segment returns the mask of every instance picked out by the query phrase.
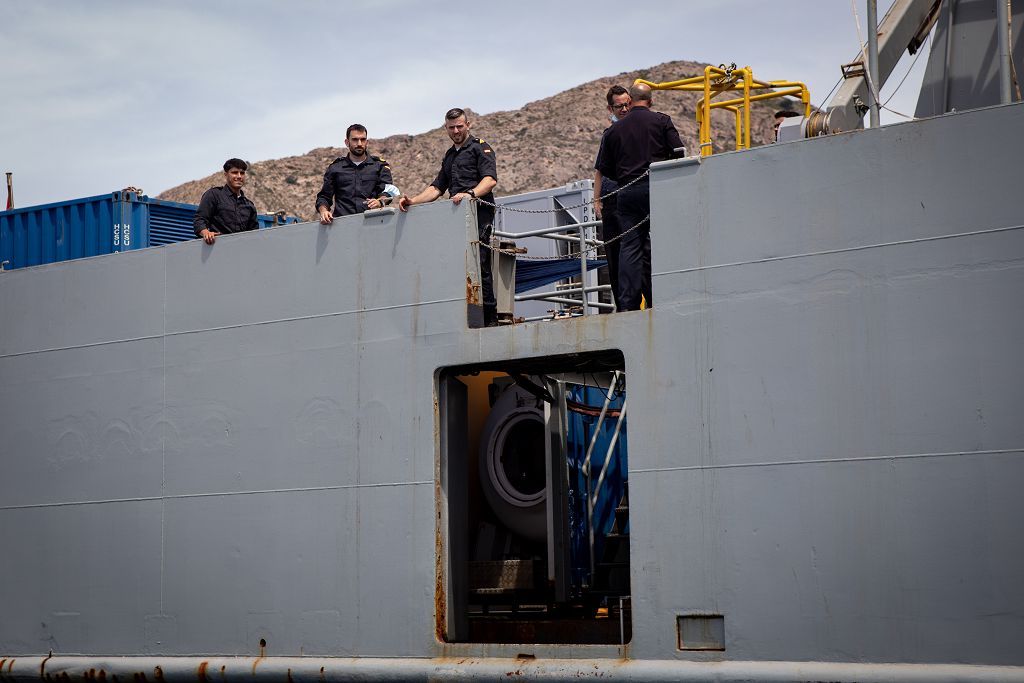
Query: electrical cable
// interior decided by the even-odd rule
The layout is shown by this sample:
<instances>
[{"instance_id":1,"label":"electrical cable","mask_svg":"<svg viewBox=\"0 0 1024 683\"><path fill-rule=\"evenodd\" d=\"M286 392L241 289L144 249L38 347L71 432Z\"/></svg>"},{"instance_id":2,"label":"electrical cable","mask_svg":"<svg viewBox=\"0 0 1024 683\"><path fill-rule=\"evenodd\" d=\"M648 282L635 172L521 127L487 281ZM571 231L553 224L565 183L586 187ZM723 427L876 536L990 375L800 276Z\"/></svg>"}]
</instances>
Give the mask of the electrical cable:
<instances>
[{"instance_id":1,"label":"electrical cable","mask_svg":"<svg viewBox=\"0 0 1024 683\"><path fill-rule=\"evenodd\" d=\"M914 67L918 58L924 50L924 46L931 40L931 33L926 38L924 42L918 49L910 66L894 90L881 106L886 109L888 104L901 88Z\"/></svg>"}]
</instances>

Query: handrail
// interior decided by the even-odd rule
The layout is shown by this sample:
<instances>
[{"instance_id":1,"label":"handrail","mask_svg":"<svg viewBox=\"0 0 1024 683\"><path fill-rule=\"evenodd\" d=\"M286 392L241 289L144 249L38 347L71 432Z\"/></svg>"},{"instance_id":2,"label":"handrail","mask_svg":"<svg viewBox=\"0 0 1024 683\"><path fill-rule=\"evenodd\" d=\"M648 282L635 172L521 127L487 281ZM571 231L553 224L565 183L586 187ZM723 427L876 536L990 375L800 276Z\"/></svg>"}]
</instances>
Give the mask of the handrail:
<instances>
[{"instance_id":1,"label":"handrail","mask_svg":"<svg viewBox=\"0 0 1024 683\"><path fill-rule=\"evenodd\" d=\"M562 297L568 295L606 291L611 291L611 285L596 285L582 288L575 286L561 290L552 291L529 294L519 294L515 295L515 300L520 301L543 300L551 296ZM605 306L612 306L609 304L602 304ZM594 302L589 305L593 306Z\"/></svg>"},{"instance_id":2,"label":"handrail","mask_svg":"<svg viewBox=\"0 0 1024 683\"><path fill-rule=\"evenodd\" d=\"M587 482L587 518L591 576L595 570L595 544L593 518L594 502L591 497L592 492L591 463L592 455L605 417L609 408L619 380L621 372L615 371L606 393L604 402L594 427L594 432L587 449L582 469ZM606 462L609 457L610 453L606 455Z\"/></svg>"},{"instance_id":3,"label":"handrail","mask_svg":"<svg viewBox=\"0 0 1024 683\"><path fill-rule=\"evenodd\" d=\"M544 236L550 234L571 231L576 231L581 228L596 227L602 225L602 220L595 220L545 228L516 233L511 233L503 231L492 231L495 236L517 239L538 236Z\"/></svg>"},{"instance_id":4,"label":"handrail","mask_svg":"<svg viewBox=\"0 0 1024 683\"><path fill-rule=\"evenodd\" d=\"M537 237L558 241L571 242L579 247L580 275L580 286L552 292L543 292L534 294L514 295L514 301L539 300L557 304L580 307L580 314L585 316L589 314L588 309L615 311L615 305L589 299L588 294L594 292L611 291L610 285L586 286L586 276L588 271L587 254L594 246L603 246L604 242L599 239L588 238L585 230L603 225L602 220L591 220L515 233L498 230L492 232L492 237L512 240ZM566 294L580 294L580 299L568 298ZM546 315L529 320L547 319Z\"/></svg>"},{"instance_id":5,"label":"handrail","mask_svg":"<svg viewBox=\"0 0 1024 683\"><path fill-rule=\"evenodd\" d=\"M587 230L603 226L603 220L595 219L518 232L499 230L492 230L492 238L507 240L517 240L536 237L577 245L576 251L557 258L579 260L579 272L580 286L558 291L524 295L514 295L514 301L539 300L566 306L580 307L570 313L570 318L574 315L588 315L595 309L602 311L615 311L615 305L606 303L599 300L591 301L588 295L593 292L610 291L610 286L606 285L594 287L586 286L589 269L587 255L605 244L603 240L588 237ZM580 294L580 299L568 298L566 294ZM548 316L538 316L529 320L548 319ZM551 213L551 211L535 210L534 213ZM496 242L492 241L490 249L496 249ZM581 206L588 204L590 200L586 200Z\"/></svg>"},{"instance_id":6,"label":"handrail","mask_svg":"<svg viewBox=\"0 0 1024 683\"><path fill-rule=\"evenodd\" d=\"M622 424L624 423L626 415L628 399L624 399L619 414L614 433L608 447L605 459L597 483L596 488L592 495L592 504L596 504L598 495L603 485L608 469L611 454L614 450L617 444Z\"/></svg>"}]
</instances>

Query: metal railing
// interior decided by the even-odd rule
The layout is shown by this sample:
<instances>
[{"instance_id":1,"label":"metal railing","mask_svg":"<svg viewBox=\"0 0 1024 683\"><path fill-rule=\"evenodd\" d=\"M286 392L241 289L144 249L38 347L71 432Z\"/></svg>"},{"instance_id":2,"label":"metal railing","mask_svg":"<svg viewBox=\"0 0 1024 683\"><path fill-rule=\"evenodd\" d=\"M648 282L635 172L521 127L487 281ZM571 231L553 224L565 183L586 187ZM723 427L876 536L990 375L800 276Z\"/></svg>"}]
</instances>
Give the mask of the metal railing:
<instances>
[{"instance_id":1,"label":"metal railing","mask_svg":"<svg viewBox=\"0 0 1024 683\"><path fill-rule=\"evenodd\" d=\"M592 220L515 233L498 230L493 231L494 238L517 240L533 237L540 237L551 240L571 243L577 247L577 252L571 252L562 259L578 258L580 265L579 273L580 283L552 290L532 293L518 294L514 296L514 301L528 301L539 300L571 307L567 315L574 315L572 308L579 307L579 315L587 316L594 310L615 310L614 304L605 303L589 295L612 290L610 285L587 286L588 269L587 255L604 244L601 240L588 236L588 231L602 225L601 220ZM551 315L528 317L526 321L544 320L551 319Z\"/></svg>"},{"instance_id":2,"label":"metal railing","mask_svg":"<svg viewBox=\"0 0 1024 683\"><path fill-rule=\"evenodd\" d=\"M595 537L594 510L597 503L606 478L609 466L618 443L621 428L626 419L627 400L624 400L619 412L614 432L604 455L603 463L595 485L593 480L591 464L594 450L600 434L602 425L607 415L611 403L614 399L622 374L621 370L612 373L612 379L605 394L605 399L593 429L593 434L587 449L582 468L587 484L587 526L590 560L590 572L593 577L595 570Z\"/></svg>"}]
</instances>

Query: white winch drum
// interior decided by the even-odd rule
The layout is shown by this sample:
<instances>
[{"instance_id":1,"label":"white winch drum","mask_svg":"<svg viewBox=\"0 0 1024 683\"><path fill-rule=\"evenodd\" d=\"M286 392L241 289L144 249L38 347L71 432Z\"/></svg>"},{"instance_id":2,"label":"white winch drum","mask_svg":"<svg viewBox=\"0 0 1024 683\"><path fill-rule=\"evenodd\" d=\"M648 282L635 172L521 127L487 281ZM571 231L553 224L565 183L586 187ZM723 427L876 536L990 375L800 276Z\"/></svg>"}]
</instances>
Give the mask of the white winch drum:
<instances>
[{"instance_id":1,"label":"white winch drum","mask_svg":"<svg viewBox=\"0 0 1024 683\"><path fill-rule=\"evenodd\" d=\"M485 497L500 521L512 531L530 540L543 541L546 534L546 505L545 434L543 409L537 406L537 398L516 385L505 389L495 403L483 427L480 444L480 478Z\"/></svg>"}]
</instances>

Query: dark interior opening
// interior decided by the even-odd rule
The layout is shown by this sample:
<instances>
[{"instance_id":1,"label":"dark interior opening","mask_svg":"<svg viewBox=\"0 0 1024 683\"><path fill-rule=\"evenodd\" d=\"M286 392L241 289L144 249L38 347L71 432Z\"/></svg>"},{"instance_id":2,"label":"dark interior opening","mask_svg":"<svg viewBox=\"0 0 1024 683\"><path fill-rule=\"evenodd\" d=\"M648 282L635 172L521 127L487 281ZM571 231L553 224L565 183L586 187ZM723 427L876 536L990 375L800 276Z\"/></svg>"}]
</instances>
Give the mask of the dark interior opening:
<instances>
[{"instance_id":1,"label":"dark interior opening","mask_svg":"<svg viewBox=\"0 0 1024 683\"><path fill-rule=\"evenodd\" d=\"M626 381L622 352L608 351L445 368L438 375L441 447L439 529L438 633L448 642L512 643L625 644L631 639L631 624L626 417Z\"/></svg>"}]
</instances>

